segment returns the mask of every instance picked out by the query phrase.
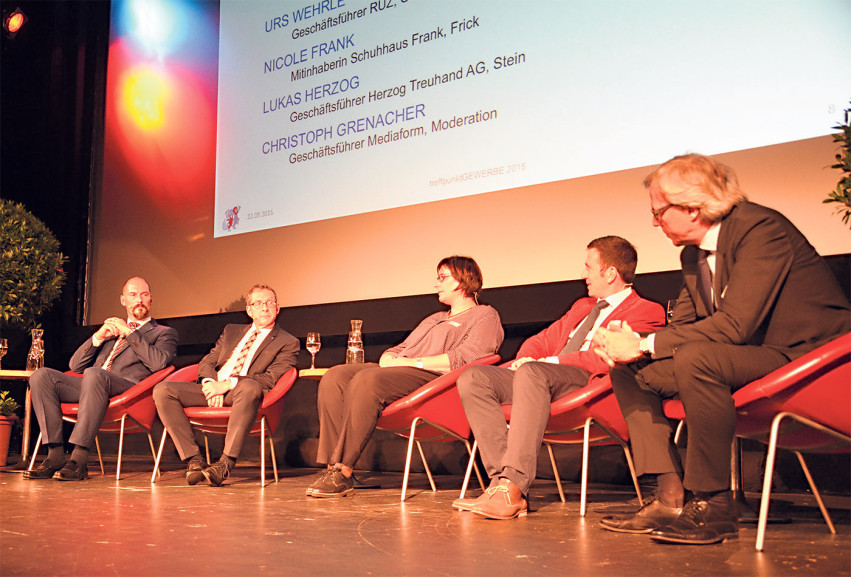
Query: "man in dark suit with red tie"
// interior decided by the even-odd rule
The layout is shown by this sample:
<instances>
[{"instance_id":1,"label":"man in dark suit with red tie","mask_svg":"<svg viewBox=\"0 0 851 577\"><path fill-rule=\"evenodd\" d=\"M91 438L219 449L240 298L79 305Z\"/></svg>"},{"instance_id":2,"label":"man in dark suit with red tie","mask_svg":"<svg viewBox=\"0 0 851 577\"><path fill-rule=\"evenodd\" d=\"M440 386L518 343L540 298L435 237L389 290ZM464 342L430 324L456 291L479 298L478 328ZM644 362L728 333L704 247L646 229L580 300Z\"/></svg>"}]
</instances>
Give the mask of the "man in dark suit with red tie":
<instances>
[{"instance_id":1,"label":"man in dark suit with red tie","mask_svg":"<svg viewBox=\"0 0 851 577\"><path fill-rule=\"evenodd\" d=\"M542 332L526 340L519 349L516 359L507 367L473 366L460 375L457 387L491 483L486 492L477 499L457 499L452 506L493 519L509 519L527 514L527 494L536 475L537 456L549 414L551 402L586 385L590 379L604 377L610 368L589 347L594 330L605 322L630 322L638 331L649 332L664 325L665 313L660 305L641 298L631 289L637 262L637 253L629 242L617 236L606 236L594 240L588 245L583 275L589 296L578 300L566 314ZM501 407L513 403L510 429L506 425Z\"/></svg>"},{"instance_id":2,"label":"man in dark suit with red tie","mask_svg":"<svg viewBox=\"0 0 851 577\"><path fill-rule=\"evenodd\" d=\"M86 461L111 397L118 395L155 372L168 366L176 354L177 330L159 324L149 316L153 298L148 283L140 277L133 277L125 283L119 300L127 313L127 320L115 317L107 319L97 332L79 347L69 362L69 368L83 376L74 376L49 368L37 369L29 379L33 405L48 452L47 459L37 468L24 473L24 479L56 479L66 481L84 480L88 477ZM79 403L78 420L68 441L75 446L67 463L64 455L62 414L60 405L64 403Z\"/></svg>"},{"instance_id":3,"label":"man in dark suit with red tie","mask_svg":"<svg viewBox=\"0 0 851 577\"><path fill-rule=\"evenodd\" d=\"M214 486L220 486L229 475L238 458L255 419L263 397L272 388L283 374L296 364L299 348L298 340L275 323L279 310L274 290L264 285L254 285L246 296L246 311L253 321L251 325L227 325L213 349L200 361L197 382L164 382L157 385L153 394L159 415L174 442L180 456L187 464L186 478L188 484L195 485L205 478ZM232 407L222 457L209 467L201 456L192 427L182 408L191 406Z\"/></svg>"},{"instance_id":4,"label":"man in dark suit with red tie","mask_svg":"<svg viewBox=\"0 0 851 577\"><path fill-rule=\"evenodd\" d=\"M593 340L597 352L611 364L619 363L611 370L612 385L628 425L637 472L657 475L657 494L632 515L603 517L603 527L616 532L649 533L654 541L706 545L738 536L738 508L729 490L731 473L730 452L737 420L731 393L851 329L851 307L828 266L791 222L774 210L746 201L732 169L706 156L690 154L667 161L644 180L649 193L653 221L676 246L682 246L681 259L684 282L669 325L648 336L637 336L628 325L599 329ZM684 475L677 448L673 445L671 427L662 410L662 400L675 397L683 402L689 434ZM686 488L695 496L684 505Z\"/></svg>"}]
</instances>

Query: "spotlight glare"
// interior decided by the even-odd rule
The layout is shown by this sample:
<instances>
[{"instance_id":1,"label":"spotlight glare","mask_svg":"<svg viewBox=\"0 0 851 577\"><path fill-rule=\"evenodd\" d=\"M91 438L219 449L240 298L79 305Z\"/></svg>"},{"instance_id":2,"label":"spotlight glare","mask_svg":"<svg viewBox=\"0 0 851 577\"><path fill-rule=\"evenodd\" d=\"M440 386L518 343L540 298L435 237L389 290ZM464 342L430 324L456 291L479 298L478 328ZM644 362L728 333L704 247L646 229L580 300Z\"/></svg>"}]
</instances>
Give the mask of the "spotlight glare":
<instances>
[{"instance_id":1,"label":"spotlight glare","mask_svg":"<svg viewBox=\"0 0 851 577\"><path fill-rule=\"evenodd\" d=\"M3 22L3 27L8 34L8 38L13 38L26 22L27 18L20 8L16 8Z\"/></svg>"}]
</instances>

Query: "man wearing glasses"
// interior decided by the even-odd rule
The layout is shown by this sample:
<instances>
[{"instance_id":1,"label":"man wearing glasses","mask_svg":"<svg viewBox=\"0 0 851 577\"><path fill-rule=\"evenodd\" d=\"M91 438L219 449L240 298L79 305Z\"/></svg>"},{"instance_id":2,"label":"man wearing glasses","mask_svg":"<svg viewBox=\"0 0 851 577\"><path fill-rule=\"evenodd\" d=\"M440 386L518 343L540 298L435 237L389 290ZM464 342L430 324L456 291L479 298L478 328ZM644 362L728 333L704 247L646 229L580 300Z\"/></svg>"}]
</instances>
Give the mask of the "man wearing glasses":
<instances>
[{"instance_id":1,"label":"man wearing glasses","mask_svg":"<svg viewBox=\"0 0 851 577\"><path fill-rule=\"evenodd\" d=\"M296 364L299 347L298 340L275 323L279 311L275 291L266 285L254 285L246 296L246 310L253 323L249 325L228 324L214 347L199 363L197 382L164 382L157 385L153 393L158 412L183 461L187 463L186 480L189 485L195 485L205 478L212 486L220 486L229 475L239 457L245 441L255 420L263 396L272 389L280 377ZM232 407L222 456L218 462L208 466L202 457L191 425L182 408L189 406Z\"/></svg>"},{"instance_id":2,"label":"man wearing glasses","mask_svg":"<svg viewBox=\"0 0 851 577\"><path fill-rule=\"evenodd\" d=\"M669 160L644 179L649 193L653 225L659 227L675 246L684 246L680 256L684 282L669 325L642 338L625 324L598 330L593 339L597 353L613 367L610 372L614 392L628 424L637 473L657 475L656 496L633 515L603 517L603 527L615 532L648 533L655 541L705 545L738 536L738 508L729 490L731 471L730 452L737 420L731 393L851 329L848 302L831 270L795 226L778 212L747 201L732 169L706 156L691 154ZM684 474L669 424L662 409L662 400L677 397L683 402L689 435ZM685 488L695 495L685 506Z\"/></svg>"}]
</instances>

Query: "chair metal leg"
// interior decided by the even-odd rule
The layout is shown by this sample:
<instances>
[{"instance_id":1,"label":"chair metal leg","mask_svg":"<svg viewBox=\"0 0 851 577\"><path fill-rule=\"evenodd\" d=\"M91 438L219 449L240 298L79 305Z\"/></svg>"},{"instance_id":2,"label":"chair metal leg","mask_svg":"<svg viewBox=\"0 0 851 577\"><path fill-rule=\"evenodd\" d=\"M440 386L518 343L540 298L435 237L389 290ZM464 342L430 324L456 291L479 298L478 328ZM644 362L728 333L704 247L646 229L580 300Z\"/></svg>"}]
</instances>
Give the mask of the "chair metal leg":
<instances>
[{"instance_id":1,"label":"chair metal leg","mask_svg":"<svg viewBox=\"0 0 851 577\"><path fill-rule=\"evenodd\" d=\"M416 430L416 426L419 420L419 417L415 417L412 422L410 433L406 458L406 462L403 477L403 481L401 497L401 501L405 502L409 477L411 461L415 439Z\"/></svg>"},{"instance_id":2,"label":"chair metal leg","mask_svg":"<svg viewBox=\"0 0 851 577\"><path fill-rule=\"evenodd\" d=\"M269 445L273 466L275 481L277 484L279 481L277 467L275 450L273 441L272 436L272 432L264 416L261 425L267 429L268 433Z\"/></svg>"},{"instance_id":3,"label":"chair metal leg","mask_svg":"<svg viewBox=\"0 0 851 577\"><path fill-rule=\"evenodd\" d=\"M589 457L590 435L590 429L593 419L589 417L585 422L583 441L583 455L582 472L581 485L580 508L580 516L584 517L586 512L587 492L588 463Z\"/></svg>"},{"instance_id":4,"label":"chair metal leg","mask_svg":"<svg viewBox=\"0 0 851 577\"><path fill-rule=\"evenodd\" d=\"M151 479L151 483L154 483L158 475L159 471L159 466L164 446L165 441L168 435L168 431L164 428L160 444L155 459L154 468Z\"/></svg>"},{"instance_id":5,"label":"chair metal leg","mask_svg":"<svg viewBox=\"0 0 851 577\"><path fill-rule=\"evenodd\" d=\"M548 451L551 464L553 472L560 498L560 501L563 503L567 502L565 498L562 484L558 470L556 461L551 443L545 442Z\"/></svg>"},{"instance_id":6,"label":"chair metal leg","mask_svg":"<svg viewBox=\"0 0 851 577\"><path fill-rule=\"evenodd\" d=\"M643 503L643 499L639 483L631 453L627 445L623 444L622 446L628 465L634 485L636 491L639 504Z\"/></svg>"},{"instance_id":7,"label":"chair metal leg","mask_svg":"<svg viewBox=\"0 0 851 577\"><path fill-rule=\"evenodd\" d=\"M473 460L473 469L475 472L481 489L483 492L486 488L484 483L483 478L478 467L477 463ZM464 443L467 449L468 454L472 456L472 450L467 440L464 440Z\"/></svg>"},{"instance_id":8,"label":"chair metal leg","mask_svg":"<svg viewBox=\"0 0 851 577\"><path fill-rule=\"evenodd\" d=\"M437 491L436 485L429 467L424 454L421 443L419 441L415 441L426 473L431 487L433 492Z\"/></svg>"},{"instance_id":9,"label":"chair metal leg","mask_svg":"<svg viewBox=\"0 0 851 577\"><path fill-rule=\"evenodd\" d=\"M157 454L156 450L153 443L153 441L152 436L150 432L147 432L147 436L149 441L149 445L152 453L152 456L156 464ZM159 472L158 471L155 467L155 472Z\"/></svg>"},{"instance_id":10,"label":"chair metal leg","mask_svg":"<svg viewBox=\"0 0 851 577\"><path fill-rule=\"evenodd\" d=\"M211 464L208 437L206 433L204 435L205 442L206 460L208 464Z\"/></svg>"},{"instance_id":11,"label":"chair metal leg","mask_svg":"<svg viewBox=\"0 0 851 577\"><path fill-rule=\"evenodd\" d=\"M95 440L95 441L99 462L102 476L103 475L105 475L105 471L102 459L101 451L98 438L96 435Z\"/></svg>"},{"instance_id":12,"label":"chair metal leg","mask_svg":"<svg viewBox=\"0 0 851 577\"><path fill-rule=\"evenodd\" d=\"M825 521L829 528L831 534L837 534L831 518L808 468L802 455L799 451L793 451L798 458L800 464L805 475Z\"/></svg>"},{"instance_id":13,"label":"chair metal leg","mask_svg":"<svg viewBox=\"0 0 851 577\"><path fill-rule=\"evenodd\" d=\"M462 484L462 486L459 498L463 499L465 496L472 470L475 465L475 458L477 450L477 442L475 439L471 449L467 441L467 446L469 457L469 461ZM477 475L478 473L478 468L476 467Z\"/></svg>"},{"instance_id":14,"label":"chair metal leg","mask_svg":"<svg viewBox=\"0 0 851 577\"><path fill-rule=\"evenodd\" d=\"M674 435L674 445L676 446L678 443L683 429L685 425L685 421L681 420L678 424Z\"/></svg>"},{"instance_id":15,"label":"chair metal leg","mask_svg":"<svg viewBox=\"0 0 851 577\"><path fill-rule=\"evenodd\" d=\"M261 464L261 487L265 489L265 435L266 431L265 426L265 416L261 419L260 442Z\"/></svg>"},{"instance_id":16,"label":"chair metal leg","mask_svg":"<svg viewBox=\"0 0 851 577\"><path fill-rule=\"evenodd\" d=\"M27 470L32 470L38 453L39 448L41 445L42 437L42 433L40 432L37 439L29 465Z\"/></svg>"},{"instance_id":17,"label":"chair metal leg","mask_svg":"<svg viewBox=\"0 0 851 577\"><path fill-rule=\"evenodd\" d=\"M117 462L116 479L117 481L120 480L121 463L123 451L123 446L124 434L125 426L126 414L123 414L121 420L121 424L120 428L119 441Z\"/></svg>"},{"instance_id":18,"label":"chair metal leg","mask_svg":"<svg viewBox=\"0 0 851 577\"><path fill-rule=\"evenodd\" d=\"M780 426L784 418L789 417L819 431L845 441L850 442L851 438L823 426L808 419L790 413L782 412L774 417L771 430L766 457L764 477L755 548L758 552L764 550L764 542L769 510L773 474ZM825 520L832 534L835 534L835 528L807 467L800 454L795 451Z\"/></svg>"}]
</instances>

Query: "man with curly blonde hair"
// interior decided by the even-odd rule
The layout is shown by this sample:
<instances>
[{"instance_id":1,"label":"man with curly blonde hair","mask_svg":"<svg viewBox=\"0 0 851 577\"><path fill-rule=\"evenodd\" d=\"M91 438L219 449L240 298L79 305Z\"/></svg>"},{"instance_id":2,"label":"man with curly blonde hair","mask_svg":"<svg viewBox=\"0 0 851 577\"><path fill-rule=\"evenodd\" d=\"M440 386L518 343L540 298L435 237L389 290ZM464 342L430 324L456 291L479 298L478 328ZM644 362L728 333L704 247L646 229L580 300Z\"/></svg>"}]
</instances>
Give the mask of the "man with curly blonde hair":
<instances>
[{"instance_id":1,"label":"man with curly blonde hair","mask_svg":"<svg viewBox=\"0 0 851 577\"><path fill-rule=\"evenodd\" d=\"M657 541L692 544L715 543L738 535L738 507L730 492L730 450L737 420L731 393L851 329L851 306L828 266L797 228L780 213L746 200L732 169L706 156L691 154L672 158L649 175L644 183L649 192L652 220L676 246L682 246L681 259L684 282L669 325L646 337L639 337L627 324L598 330L593 340L598 354L613 366L610 373L614 391L628 425L638 473L657 475L656 496L633 515L604 517L603 528L624 533L648 533ZM689 436L684 473L662 405L663 399L676 397L683 401ZM695 495L684 507L686 488Z\"/></svg>"}]
</instances>

